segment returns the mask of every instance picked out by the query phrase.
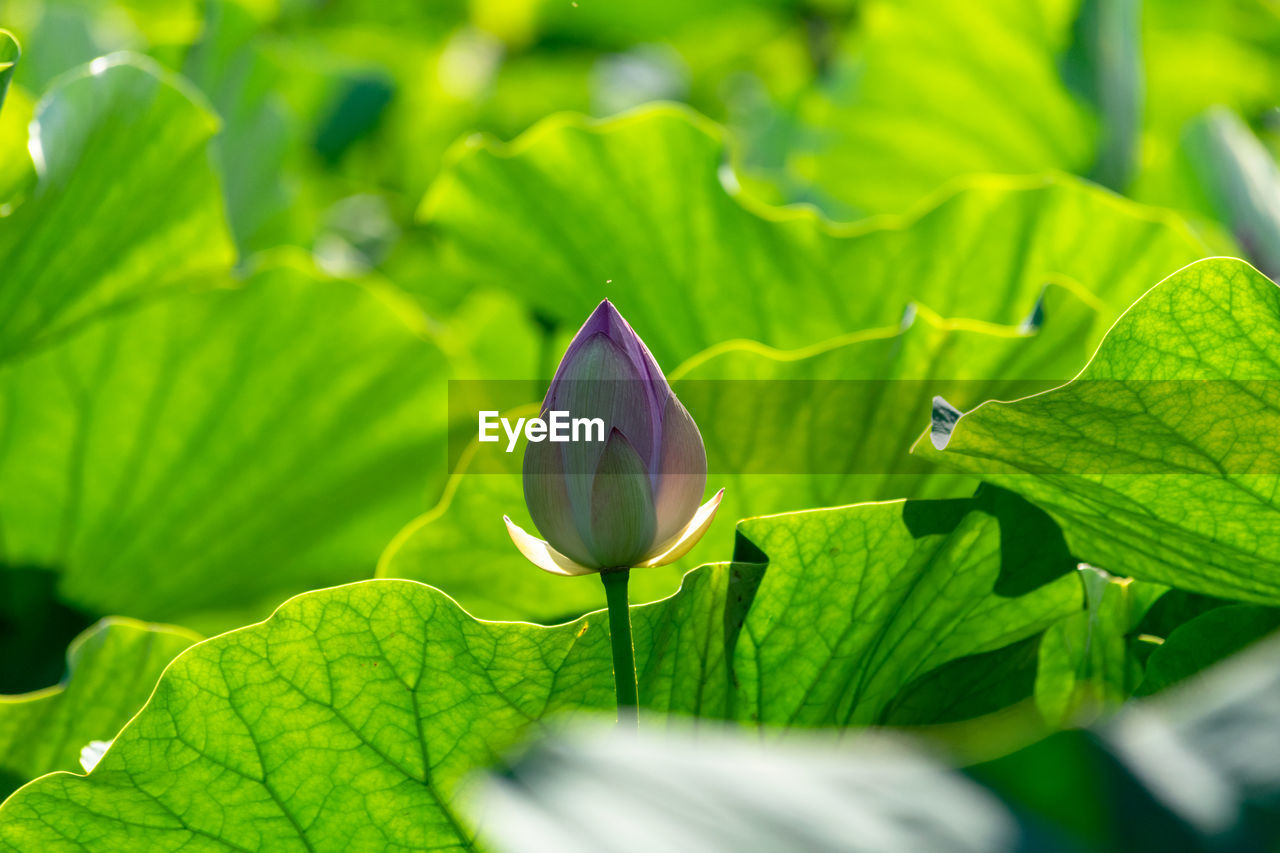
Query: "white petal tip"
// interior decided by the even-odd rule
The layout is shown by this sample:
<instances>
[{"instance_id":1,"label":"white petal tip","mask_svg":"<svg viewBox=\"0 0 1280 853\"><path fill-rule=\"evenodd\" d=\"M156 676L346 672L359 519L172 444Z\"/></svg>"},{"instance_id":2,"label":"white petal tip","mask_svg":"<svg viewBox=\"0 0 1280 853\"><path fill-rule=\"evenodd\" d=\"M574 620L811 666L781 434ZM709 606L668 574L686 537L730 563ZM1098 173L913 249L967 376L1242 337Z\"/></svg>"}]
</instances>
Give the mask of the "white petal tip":
<instances>
[{"instance_id":1,"label":"white petal tip","mask_svg":"<svg viewBox=\"0 0 1280 853\"><path fill-rule=\"evenodd\" d=\"M510 537L520 553L536 566L550 573L563 576L579 576L594 573L596 570L584 566L562 554L547 542L529 534L504 515L503 519Z\"/></svg>"},{"instance_id":2,"label":"white petal tip","mask_svg":"<svg viewBox=\"0 0 1280 853\"><path fill-rule=\"evenodd\" d=\"M726 489L721 488L715 495L698 509L689 522L677 535L657 549L657 554L640 563L637 567L655 567L669 564L679 559L689 552L700 540L713 521Z\"/></svg>"},{"instance_id":3,"label":"white petal tip","mask_svg":"<svg viewBox=\"0 0 1280 853\"><path fill-rule=\"evenodd\" d=\"M112 743L111 741L92 740L89 744L83 747L80 753L80 761L81 765L86 772L91 772L98 764Z\"/></svg>"}]
</instances>

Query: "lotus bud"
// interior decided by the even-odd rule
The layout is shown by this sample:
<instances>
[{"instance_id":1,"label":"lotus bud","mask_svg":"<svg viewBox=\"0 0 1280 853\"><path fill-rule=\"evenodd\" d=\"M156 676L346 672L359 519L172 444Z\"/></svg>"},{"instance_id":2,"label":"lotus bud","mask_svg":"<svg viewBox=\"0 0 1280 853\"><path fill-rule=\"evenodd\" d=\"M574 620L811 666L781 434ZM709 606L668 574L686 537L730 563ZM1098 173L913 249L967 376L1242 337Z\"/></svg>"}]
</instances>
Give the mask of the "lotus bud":
<instances>
[{"instance_id":1,"label":"lotus bud","mask_svg":"<svg viewBox=\"0 0 1280 853\"><path fill-rule=\"evenodd\" d=\"M676 397L647 347L607 299L598 306L572 340L552 380L541 408L542 419L559 410L575 419L599 419L602 423L569 441L528 442L524 457L523 480L525 497L531 517L546 541L536 538L505 518L509 534L518 549L539 568L560 575L583 575L607 569L659 566L671 563L687 553L703 535L713 519L724 490L699 507L706 483L707 464L702 438L691 416Z\"/></svg>"}]
</instances>

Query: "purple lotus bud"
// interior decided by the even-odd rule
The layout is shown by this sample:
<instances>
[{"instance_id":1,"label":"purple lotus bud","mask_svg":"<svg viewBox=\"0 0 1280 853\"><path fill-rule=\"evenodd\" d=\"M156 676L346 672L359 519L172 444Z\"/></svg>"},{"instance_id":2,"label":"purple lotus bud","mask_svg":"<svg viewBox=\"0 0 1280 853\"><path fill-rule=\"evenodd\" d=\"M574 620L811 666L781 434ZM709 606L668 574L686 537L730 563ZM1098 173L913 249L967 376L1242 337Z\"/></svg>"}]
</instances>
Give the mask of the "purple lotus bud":
<instances>
[{"instance_id":1,"label":"purple lotus bud","mask_svg":"<svg viewBox=\"0 0 1280 853\"><path fill-rule=\"evenodd\" d=\"M524 492L532 519L547 541L538 540L505 518L509 533L520 551L539 567L556 574L581 575L607 568L631 568L663 565L679 559L697 543L713 519L724 490L699 507L706 483L706 457L701 435L686 409L674 395L650 351L607 299L598 306L573 339L561 361L542 404L542 419L561 411L575 424L570 440L529 442L524 457Z\"/></svg>"}]
</instances>

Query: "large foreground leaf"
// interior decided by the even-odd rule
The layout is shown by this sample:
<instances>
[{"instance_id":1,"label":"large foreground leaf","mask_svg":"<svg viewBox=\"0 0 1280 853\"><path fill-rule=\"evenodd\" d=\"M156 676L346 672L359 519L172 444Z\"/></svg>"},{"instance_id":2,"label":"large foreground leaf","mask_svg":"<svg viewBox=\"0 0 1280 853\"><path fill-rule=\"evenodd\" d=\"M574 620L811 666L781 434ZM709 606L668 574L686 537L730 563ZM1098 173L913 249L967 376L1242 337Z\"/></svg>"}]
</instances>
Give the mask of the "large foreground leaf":
<instances>
[{"instance_id":1,"label":"large foreground leaf","mask_svg":"<svg viewBox=\"0 0 1280 853\"><path fill-rule=\"evenodd\" d=\"M847 333L897 324L909 302L918 301L943 316L1017 325L1029 316L1047 281L1091 289L1102 302L1102 320L1084 344L1093 346L1112 319L1156 280L1202 256L1202 249L1180 222L1066 177L977 179L936 206L905 218L878 219L851 226L834 226L805 209L766 208L728 192L722 182L725 148L718 129L680 109L656 108L597 124L565 116L550 118L509 145L471 140L425 198L421 214L442 242L447 269L460 284L505 286L563 325L575 327L604 296L614 301L667 369L715 343L743 337L781 348L798 348Z\"/></svg>"},{"instance_id":2,"label":"large foreground leaf","mask_svg":"<svg viewBox=\"0 0 1280 853\"><path fill-rule=\"evenodd\" d=\"M606 708L611 692L602 621L578 638L578 627L539 631L520 624L478 624L434 590L409 583L374 581L303 596L282 607L270 621L202 644L171 667L145 710L118 739L88 779L58 773L28 787L0 808L0 836L12 849L60 849L87 843L104 848L313 849L469 849L469 832L460 826L452 801L461 775L493 760L505 739L545 714L577 708Z\"/></svg>"},{"instance_id":3,"label":"large foreground leaf","mask_svg":"<svg viewBox=\"0 0 1280 853\"><path fill-rule=\"evenodd\" d=\"M471 834L458 815L458 785L466 773L493 761L512 740L556 713L610 708L612 683L606 620L598 611L562 627L477 622L440 592L410 581L366 581L298 596L267 621L202 643L170 666L151 700L88 777L52 774L26 787L0 807L0 843L19 850L57 850L87 844L108 848L352 849L469 848ZM1079 588L1071 576L1026 590L1028 566L1002 565L1002 539L1023 535L1019 512L969 511L968 503L877 504L753 520L745 531L769 552L769 563L714 564L692 572L677 596L632 610L642 703L653 710L788 725L831 725L875 720L901 684L948 659L1021 639L1079 606ZM764 559L758 548L743 544L744 556ZM1022 590L998 592L1001 576Z\"/></svg>"},{"instance_id":4,"label":"large foreground leaf","mask_svg":"<svg viewBox=\"0 0 1280 853\"><path fill-rule=\"evenodd\" d=\"M190 286L226 269L235 258L208 149L218 121L190 85L142 57L114 54L71 73L52 88L37 108L31 145L39 178L28 199L0 223L0 359L64 333L102 311L181 286Z\"/></svg>"},{"instance_id":5,"label":"large foreground leaf","mask_svg":"<svg viewBox=\"0 0 1280 853\"><path fill-rule=\"evenodd\" d=\"M72 644L68 654L68 676L64 684L25 695L0 697L0 799L30 779L57 770L78 770L81 749L93 740L110 741L148 699L160 674L172 659L201 637L178 627L145 624L126 619L113 618L100 621Z\"/></svg>"},{"instance_id":6,"label":"large foreground leaf","mask_svg":"<svg viewBox=\"0 0 1280 853\"><path fill-rule=\"evenodd\" d=\"M920 452L1022 493L1059 520L1076 555L1109 570L1202 593L1263 603L1280 603L1280 452L1275 441L1280 429L1280 288L1241 260L1213 259L1194 264L1157 285L1115 325L1087 368L1070 385L1017 402L984 404L952 425L935 424L934 443L947 449L940 451L921 442Z\"/></svg>"},{"instance_id":7,"label":"large foreground leaf","mask_svg":"<svg viewBox=\"0 0 1280 853\"><path fill-rule=\"evenodd\" d=\"M60 571L62 597L84 609L224 629L266 611L288 595L319 585L367 577L383 544L428 501L442 460L432 457L442 432L443 360L436 348L410 328L412 317L371 291L282 262L254 274L243 286L174 295L100 321L64 343L0 369L0 507L8 564ZM197 613L232 610L194 623Z\"/></svg>"}]
</instances>

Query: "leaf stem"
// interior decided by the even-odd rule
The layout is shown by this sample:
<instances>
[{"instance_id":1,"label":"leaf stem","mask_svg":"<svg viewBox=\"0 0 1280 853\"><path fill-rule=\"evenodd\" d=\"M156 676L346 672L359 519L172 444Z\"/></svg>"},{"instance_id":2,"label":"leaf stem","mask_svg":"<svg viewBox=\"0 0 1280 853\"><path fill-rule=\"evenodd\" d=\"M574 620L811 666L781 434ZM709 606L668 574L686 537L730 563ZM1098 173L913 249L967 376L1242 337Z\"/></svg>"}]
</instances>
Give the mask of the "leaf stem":
<instances>
[{"instance_id":1,"label":"leaf stem","mask_svg":"<svg viewBox=\"0 0 1280 853\"><path fill-rule=\"evenodd\" d=\"M627 591L630 568L602 570L600 574L606 593L617 701L617 717L619 726L633 729L638 726L638 687Z\"/></svg>"}]
</instances>

